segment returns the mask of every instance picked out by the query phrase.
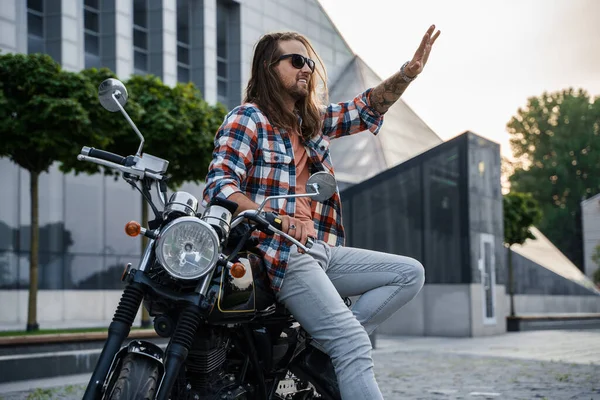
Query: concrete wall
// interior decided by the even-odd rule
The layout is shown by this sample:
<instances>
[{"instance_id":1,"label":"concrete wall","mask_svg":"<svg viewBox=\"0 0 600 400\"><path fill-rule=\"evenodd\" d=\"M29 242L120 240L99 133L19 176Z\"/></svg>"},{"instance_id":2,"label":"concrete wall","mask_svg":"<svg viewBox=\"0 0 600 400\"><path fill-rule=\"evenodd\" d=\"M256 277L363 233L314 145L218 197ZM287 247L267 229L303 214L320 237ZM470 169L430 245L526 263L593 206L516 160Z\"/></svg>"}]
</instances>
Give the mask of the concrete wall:
<instances>
[{"instance_id":1,"label":"concrete wall","mask_svg":"<svg viewBox=\"0 0 600 400\"><path fill-rule=\"evenodd\" d=\"M107 327L113 317L123 291L114 290L106 291L64 290L40 290L38 294L38 304L37 308L38 320L41 329L80 327ZM27 290L1 290L0 295L0 302L3 306L0 315L0 330L23 330L27 322L28 294ZM139 326L141 315L139 311L134 324Z\"/></svg>"},{"instance_id":2,"label":"concrete wall","mask_svg":"<svg viewBox=\"0 0 600 400\"><path fill-rule=\"evenodd\" d=\"M506 332L506 318L510 309L506 305L506 294L504 285L494 285L495 318L491 319L486 319L484 309L484 298L482 284L470 284L471 304L471 336L475 337L501 334Z\"/></svg>"},{"instance_id":3,"label":"concrete wall","mask_svg":"<svg viewBox=\"0 0 600 400\"><path fill-rule=\"evenodd\" d=\"M468 180L468 200L469 230L471 253L471 265L472 283L482 283L482 277L480 266L482 243L482 235L491 235L493 242L495 268L496 274L494 283L505 284L506 280L506 258L503 243L504 235L502 198L500 176L501 172L500 163L500 145L469 132L468 137L468 164L467 168Z\"/></svg>"},{"instance_id":4,"label":"concrete wall","mask_svg":"<svg viewBox=\"0 0 600 400\"><path fill-rule=\"evenodd\" d=\"M600 313L600 297L596 296L558 295L518 295L514 296L515 312L518 316L529 315L575 313ZM506 296L507 303L504 305L509 309L510 296Z\"/></svg>"},{"instance_id":5,"label":"concrete wall","mask_svg":"<svg viewBox=\"0 0 600 400\"><path fill-rule=\"evenodd\" d=\"M592 278L594 273L599 267L592 259L592 254L594 254L596 246L600 245L600 194L581 203L582 211L582 223L583 235L584 257L584 273L590 278Z\"/></svg>"},{"instance_id":6,"label":"concrete wall","mask_svg":"<svg viewBox=\"0 0 600 400\"><path fill-rule=\"evenodd\" d=\"M599 298L598 293L593 291L593 285L588 282L572 280L560 275L549 269L540 265L533 261L512 250L514 277L514 289L516 294L523 295L538 295L555 296L559 297L564 296L591 296ZM589 284L592 288L584 286Z\"/></svg>"},{"instance_id":7,"label":"concrete wall","mask_svg":"<svg viewBox=\"0 0 600 400\"><path fill-rule=\"evenodd\" d=\"M496 302L496 319L495 323L483 324L483 295L481 285L477 284L464 285L456 284L451 285L437 284L427 284L413 300L376 329L377 333L393 335L462 337L492 335L506 332L506 305L504 287L500 285L495 286Z\"/></svg>"},{"instance_id":8,"label":"concrete wall","mask_svg":"<svg viewBox=\"0 0 600 400\"><path fill-rule=\"evenodd\" d=\"M8 52L27 53L27 6L25 1L17 0L4 0L0 8L0 48L4 52Z\"/></svg>"}]
</instances>

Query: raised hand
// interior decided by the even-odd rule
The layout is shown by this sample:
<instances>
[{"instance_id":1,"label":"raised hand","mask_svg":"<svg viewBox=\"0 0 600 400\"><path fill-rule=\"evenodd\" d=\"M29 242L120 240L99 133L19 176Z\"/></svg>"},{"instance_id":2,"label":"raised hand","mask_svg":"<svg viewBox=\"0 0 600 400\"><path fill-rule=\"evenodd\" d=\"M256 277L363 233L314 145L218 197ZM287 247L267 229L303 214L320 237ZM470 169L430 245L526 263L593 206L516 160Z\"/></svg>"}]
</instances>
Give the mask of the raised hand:
<instances>
[{"instance_id":1,"label":"raised hand","mask_svg":"<svg viewBox=\"0 0 600 400\"><path fill-rule=\"evenodd\" d=\"M416 76L422 72L425 65L426 64L433 45L439 36L441 32L439 30L434 34L435 29L435 25L431 25L425 34L421 42L412 59L406 67L405 70L405 74L411 78Z\"/></svg>"},{"instance_id":2,"label":"raised hand","mask_svg":"<svg viewBox=\"0 0 600 400\"><path fill-rule=\"evenodd\" d=\"M371 101L371 106L379 113L384 114L389 108L394 103L398 100L408 86L410 81L419 74L421 73L428 59L433 45L441 33L439 29L434 35L435 25L432 25L425 34L420 44L411 61L402 69L375 87L374 87L370 97Z\"/></svg>"}]
</instances>

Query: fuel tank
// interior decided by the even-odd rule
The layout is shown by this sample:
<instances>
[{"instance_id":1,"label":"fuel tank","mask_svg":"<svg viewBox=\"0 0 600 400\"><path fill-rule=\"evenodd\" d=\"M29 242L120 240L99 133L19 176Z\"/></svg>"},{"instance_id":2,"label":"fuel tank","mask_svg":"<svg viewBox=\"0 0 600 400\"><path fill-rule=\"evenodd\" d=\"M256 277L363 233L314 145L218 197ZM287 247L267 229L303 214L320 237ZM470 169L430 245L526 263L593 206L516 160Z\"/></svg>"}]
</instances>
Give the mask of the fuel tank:
<instances>
[{"instance_id":1,"label":"fuel tank","mask_svg":"<svg viewBox=\"0 0 600 400\"><path fill-rule=\"evenodd\" d=\"M263 261L260 257L251 252L240 253L231 262L240 263L245 266L245 274L238 278L234 277L227 268L220 267L213 276L207 295L207 299L212 307L208 319L208 323L232 323L248 321L257 317L274 313L276 300L269 281Z\"/></svg>"}]
</instances>

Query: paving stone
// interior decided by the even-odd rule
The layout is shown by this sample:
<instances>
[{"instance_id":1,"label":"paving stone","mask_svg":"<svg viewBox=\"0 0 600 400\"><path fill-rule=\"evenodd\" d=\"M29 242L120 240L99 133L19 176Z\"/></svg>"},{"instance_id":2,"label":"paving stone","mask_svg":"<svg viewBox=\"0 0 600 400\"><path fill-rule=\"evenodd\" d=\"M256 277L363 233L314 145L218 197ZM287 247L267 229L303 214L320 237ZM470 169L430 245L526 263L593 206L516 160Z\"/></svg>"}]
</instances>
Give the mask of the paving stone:
<instances>
[{"instance_id":1,"label":"paving stone","mask_svg":"<svg viewBox=\"0 0 600 400\"><path fill-rule=\"evenodd\" d=\"M377 380L386 399L466 400L493 399L522 400L541 399L600 400L600 330L580 331L540 331L520 332L484 338L439 338L417 337L377 337L377 347L373 352ZM67 400L80 399L84 391L84 385L71 385L50 389L32 389L0 395L0 399L7 400L62 399ZM29 388L37 387L34 382Z\"/></svg>"}]
</instances>

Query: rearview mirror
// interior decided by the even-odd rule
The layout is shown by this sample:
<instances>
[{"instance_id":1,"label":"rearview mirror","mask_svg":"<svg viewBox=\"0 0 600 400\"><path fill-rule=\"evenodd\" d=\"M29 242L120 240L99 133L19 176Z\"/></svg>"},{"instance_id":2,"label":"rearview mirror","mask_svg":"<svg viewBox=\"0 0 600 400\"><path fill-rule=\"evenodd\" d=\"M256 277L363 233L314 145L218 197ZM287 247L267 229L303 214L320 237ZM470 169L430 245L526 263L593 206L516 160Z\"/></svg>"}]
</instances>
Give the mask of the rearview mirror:
<instances>
[{"instance_id":1,"label":"rearview mirror","mask_svg":"<svg viewBox=\"0 0 600 400\"><path fill-rule=\"evenodd\" d=\"M110 78L103 81L98 88L98 97L101 104L105 109L111 112L121 111L121 112L140 139L140 144L136 153L136 157L141 157L145 140L143 136L129 116L123 107L127 103L128 97L128 93L124 84L120 81L114 78Z\"/></svg>"},{"instance_id":2,"label":"rearview mirror","mask_svg":"<svg viewBox=\"0 0 600 400\"><path fill-rule=\"evenodd\" d=\"M311 197L314 199L320 202L326 201L331 198L336 191L337 186L335 178L332 174L322 171L314 174L310 176L307 182L306 187L306 194L312 194L317 193Z\"/></svg>"},{"instance_id":3,"label":"rearview mirror","mask_svg":"<svg viewBox=\"0 0 600 400\"><path fill-rule=\"evenodd\" d=\"M98 97L101 104L105 109L111 112L115 112L120 111L123 106L127 103L128 97L128 93L124 84L117 79L109 78L101 83L98 90ZM115 104L117 100L119 104Z\"/></svg>"}]
</instances>

